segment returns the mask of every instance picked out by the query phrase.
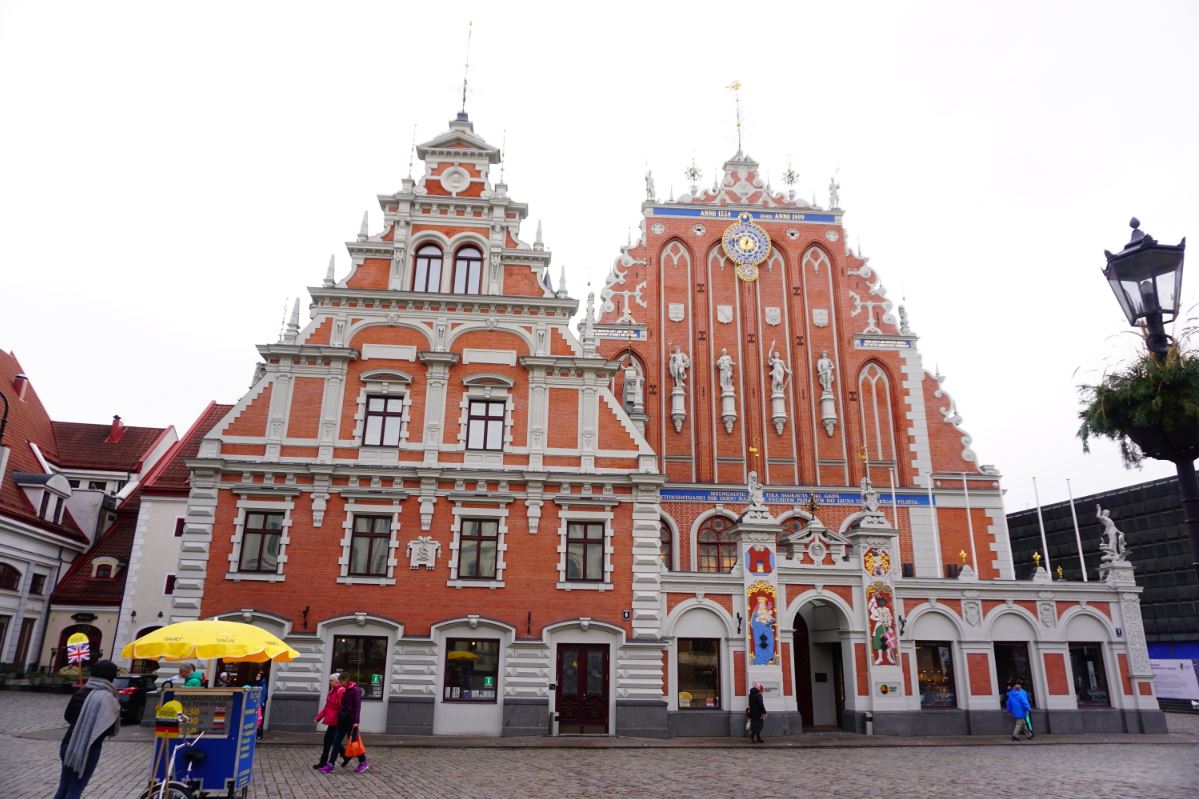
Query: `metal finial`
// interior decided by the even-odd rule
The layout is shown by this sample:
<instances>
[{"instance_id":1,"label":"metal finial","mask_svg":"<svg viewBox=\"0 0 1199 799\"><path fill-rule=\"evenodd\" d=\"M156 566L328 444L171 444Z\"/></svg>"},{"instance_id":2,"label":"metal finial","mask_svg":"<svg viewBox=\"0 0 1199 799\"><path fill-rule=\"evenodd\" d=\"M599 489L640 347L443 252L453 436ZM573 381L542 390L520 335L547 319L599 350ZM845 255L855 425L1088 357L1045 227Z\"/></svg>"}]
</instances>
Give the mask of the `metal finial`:
<instances>
[{"instance_id":1,"label":"metal finial","mask_svg":"<svg viewBox=\"0 0 1199 799\"><path fill-rule=\"evenodd\" d=\"M469 68L470 48L473 29L473 19L468 22L468 33L462 92L461 113L465 115L465 107L467 95Z\"/></svg>"},{"instance_id":2,"label":"metal finial","mask_svg":"<svg viewBox=\"0 0 1199 799\"><path fill-rule=\"evenodd\" d=\"M409 164L408 165L408 177L413 178L413 169L415 154L415 145L417 130L417 126L414 122L411 140Z\"/></svg>"},{"instance_id":3,"label":"metal finial","mask_svg":"<svg viewBox=\"0 0 1199 799\"><path fill-rule=\"evenodd\" d=\"M1130 227L1134 229L1139 229L1141 223L1138 218L1132 217L1129 223Z\"/></svg>"},{"instance_id":4,"label":"metal finial","mask_svg":"<svg viewBox=\"0 0 1199 799\"><path fill-rule=\"evenodd\" d=\"M501 156L500 180L501 184L505 182L506 156L506 129L504 129L502 137L501 149L500 158Z\"/></svg>"},{"instance_id":5,"label":"metal finial","mask_svg":"<svg viewBox=\"0 0 1199 799\"><path fill-rule=\"evenodd\" d=\"M738 145L737 152L738 159L743 156L742 147L742 135L741 131L742 123L739 95L741 87L739 80L735 80L725 88L733 89L735 96L736 120L737 143Z\"/></svg>"}]
</instances>

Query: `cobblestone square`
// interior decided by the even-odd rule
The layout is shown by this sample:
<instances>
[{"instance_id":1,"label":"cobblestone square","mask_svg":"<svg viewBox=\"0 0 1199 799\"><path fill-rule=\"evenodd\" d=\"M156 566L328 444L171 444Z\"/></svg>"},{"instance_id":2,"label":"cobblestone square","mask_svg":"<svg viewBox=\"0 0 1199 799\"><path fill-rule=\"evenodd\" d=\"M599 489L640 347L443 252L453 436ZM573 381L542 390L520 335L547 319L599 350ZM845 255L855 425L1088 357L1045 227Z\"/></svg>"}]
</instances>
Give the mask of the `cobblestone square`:
<instances>
[{"instance_id":1,"label":"cobblestone square","mask_svg":"<svg viewBox=\"0 0 1199 799\"><path fill-rule=\"evenodd\" d=\"M349 768L324 776L310 768L317 757L317 746L288 744L279 735L258 750L250 798L263 799L302 797L503 799L507 797L636 797L640 799L713 799L717 797L889 797L921 799L975 797L1064 799L1073 798L1192 799L1199 794L1199 716L1170 716L1171 736L1104 736L1091 743L1055 743L1049 736L1017 745L1001 739L896 739L892 746L851 736L801 742L791 738L752 748L746 741L697 741L695 746L624 739L614 748L567 748L537 739L475 749L448 740L419 746L376 746L368 751L372 769L361 775ZM0 691L0 796L4 799L44 799L54 795L59 767L57 752L65 696ZM103 757L85 796L89 799L128 799L139 795L149 769L150 743L117 739L105 744ZM128 736L146 738L145 730L130 730Z\"/></svg>"}]
</instances>

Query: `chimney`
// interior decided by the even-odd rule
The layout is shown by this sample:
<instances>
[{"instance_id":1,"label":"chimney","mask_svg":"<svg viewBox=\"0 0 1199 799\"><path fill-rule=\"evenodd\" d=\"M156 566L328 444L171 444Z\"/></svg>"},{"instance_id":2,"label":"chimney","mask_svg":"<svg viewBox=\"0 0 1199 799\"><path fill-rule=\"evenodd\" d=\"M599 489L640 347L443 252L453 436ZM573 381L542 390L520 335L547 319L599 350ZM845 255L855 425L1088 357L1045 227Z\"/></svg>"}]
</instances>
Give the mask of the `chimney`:
<instances>
[{"instance_id":1,"label":"chimney","mask_svg":"<svg viewBox=\"0 0 1199 799\"><path fill-rule=\"evenodd\" d=\"M18 373L14 378L12 385L18 400L24 401L29 385L29 379L24 373Z\"/></svg>"},{"instance_id":2,"label":"chimney","mask_svg":"<svg viewBox=\"0 0 1199 799\"><path fill-rule=\"evenodd\" d=\"M124 435L126 430L119 415L114 415L109 434L104 443L112 444L116 444L120 442Z\"/></svg>"}]
</instances>

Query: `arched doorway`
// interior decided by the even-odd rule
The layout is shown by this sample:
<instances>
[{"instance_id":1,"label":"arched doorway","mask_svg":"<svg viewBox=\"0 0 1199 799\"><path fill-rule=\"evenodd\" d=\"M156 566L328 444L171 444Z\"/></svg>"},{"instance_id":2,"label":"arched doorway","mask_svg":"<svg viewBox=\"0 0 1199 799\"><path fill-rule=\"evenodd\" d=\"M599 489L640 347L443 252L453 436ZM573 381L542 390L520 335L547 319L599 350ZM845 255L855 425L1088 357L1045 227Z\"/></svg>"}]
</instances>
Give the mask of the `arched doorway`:
<instances>
[{"instance_id":1,"label":"arched doorway","mask_svg":"<svg viewBox=\"0 0 1199 799\"><path fill-rule=\"evenodd\" d=\"M793 626L794 634L793 649L796 704L805 728L841 728L846 706L844 667L848 628L844 614L835 606L823 600L816 599L807 603L796 613Z\"/></svg>"},{"instance_id":2,"label":"arched doorway","mask_svg":"<svg viewBox=\"0 0 1199 799\"><path fill-rule=\"evenodd\" d=\"M89 637L89 657L85 665L90 666L100 658L100 647L102 639L102 634L98 627L88 624L76 624L64 628L60 634L55 660L55 671L69 665L67 658L67 639L76 633L83 633Z\"/></svg>"}]
</instances>

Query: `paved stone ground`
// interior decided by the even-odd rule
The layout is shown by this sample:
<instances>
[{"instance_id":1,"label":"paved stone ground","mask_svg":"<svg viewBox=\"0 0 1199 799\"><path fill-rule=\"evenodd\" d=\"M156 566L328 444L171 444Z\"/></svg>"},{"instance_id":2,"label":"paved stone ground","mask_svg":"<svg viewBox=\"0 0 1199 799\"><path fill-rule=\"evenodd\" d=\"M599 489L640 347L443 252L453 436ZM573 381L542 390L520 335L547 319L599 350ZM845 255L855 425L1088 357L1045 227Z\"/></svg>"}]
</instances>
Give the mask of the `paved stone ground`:
<instances>
[{"instance_id":1,"label":"paved stone ground","mask_svg":"<svg viewBox=\"0 0 1199 799\"><path fill-rule=\"evenodd\" d=\"M317 750L309 745L287 745L280 735L258 750L251 799L315 797L446 799L504 799L508 797L540 797L670 799L731 797L893 797L897 799L945 799L963 797L1087 799L1193 799L1199 792L1199 716L1171 714L1171 736L1108 736L1083 743L1060 743L1047 736L1019 745L998 739L903 739L894 746L856 736L809 736L753 747L744 741L647 742L624 738L612 749L587 743L584 749L533 738L523 744L477 748L441 739L430 747L377 746L369 751L372 769L361 776L347 769L325 776L311 770ZM59 766L57 748L66 696L0 691L0 796L4 799L49 799L55 790ZM88 799L127 799L138 796L149 765L150 743L117 739L105 745L99 768L85 795Z\"/></svg>"}]
</instances>

